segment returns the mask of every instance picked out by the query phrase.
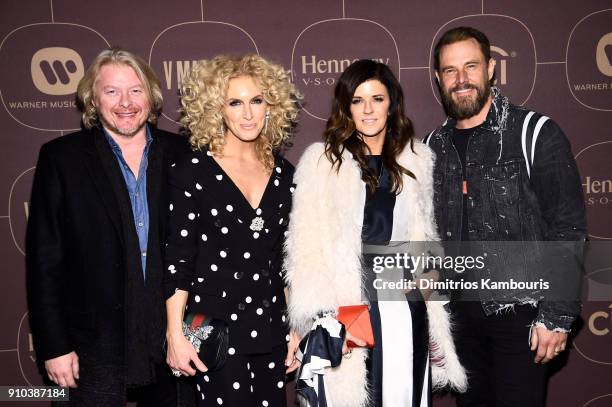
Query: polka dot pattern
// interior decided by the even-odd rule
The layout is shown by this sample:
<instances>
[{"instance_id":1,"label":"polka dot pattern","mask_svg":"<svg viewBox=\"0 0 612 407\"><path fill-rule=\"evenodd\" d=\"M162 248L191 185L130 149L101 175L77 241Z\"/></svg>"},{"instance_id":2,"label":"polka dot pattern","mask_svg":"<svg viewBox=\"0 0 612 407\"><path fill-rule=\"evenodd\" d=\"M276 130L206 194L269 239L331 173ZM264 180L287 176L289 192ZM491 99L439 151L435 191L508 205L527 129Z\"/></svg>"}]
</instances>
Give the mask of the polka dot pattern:
<instances>
[{"instance_id":1,"label":"polka dot pattern","mask_svg":"<svg viewBox=\"0 0 612 407\"><path fill-rule=\"evenodd\" d=\"M234 405L231 393L248 396L254 405L273 405L272 397L265 400L253 398L253 394L267 394L258 389L258 381L267 380L269 390L278 391L276 383L284 378L283 359L265 360L247 365L245 357L254 349L267 348L269 341L284 337L285 333L281 323L282 311L279 304L274 304L273 298L281 298L283 283L279 277L280 265L270 248L275 244L280 244L288 223L291 206L291 195L289 191L293 177L293 167L287 163L274 166L271 178L258 207L252 208L232 183L232 179L219 169L210 152L202 153L196 152L179 165L181 179L170 185L186 185L181 188L170 188L166 275L179 281L194 285L189 304L190 311L204 312L209 300L227 306L224 317L234 327L248 322L248 328L242 329L239 337L233 337L228 353L228 360L242 360L234 377L230 377L224 386L219 385L217 373L197 376L198 396L206 396L206 402L213 405ZM190 271L194 274L186 279L184 273ZM206 296L196 291L206 289ZM257 217L256 226L250 228Z\"/></svg>"}]
</instances>

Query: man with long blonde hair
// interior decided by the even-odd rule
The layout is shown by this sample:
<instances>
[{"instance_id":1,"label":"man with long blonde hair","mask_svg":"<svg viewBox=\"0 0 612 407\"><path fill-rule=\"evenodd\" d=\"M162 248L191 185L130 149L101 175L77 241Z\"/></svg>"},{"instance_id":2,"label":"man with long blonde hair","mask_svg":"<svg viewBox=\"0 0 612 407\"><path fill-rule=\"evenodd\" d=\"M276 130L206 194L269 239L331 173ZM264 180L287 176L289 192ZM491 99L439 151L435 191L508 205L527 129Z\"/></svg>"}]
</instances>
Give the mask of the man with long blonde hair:
<instances>
[{"instance_id":1,"label":"man with long blonde hair","mask_svg":"<svg viewBox=\"0 0 612 407\"><path fill-rule=\"evenodd\" d=\"M122 405L127 400L136 400L141 405L176 406L175 384L162 358L165 320L161 280L162 273L161 250L165 220L165 170L187 143L182 138L154 128L162 105L160 85L152 69L140 58L125 50L114 48L99 53L79 84L77 94L84 130L49 141L41 148L33 184L30 214L27 232L27 284L30 319L36 353L49 380L62 387L70 387L70 400L73 405Z\"/></svg>"}]
</instances>

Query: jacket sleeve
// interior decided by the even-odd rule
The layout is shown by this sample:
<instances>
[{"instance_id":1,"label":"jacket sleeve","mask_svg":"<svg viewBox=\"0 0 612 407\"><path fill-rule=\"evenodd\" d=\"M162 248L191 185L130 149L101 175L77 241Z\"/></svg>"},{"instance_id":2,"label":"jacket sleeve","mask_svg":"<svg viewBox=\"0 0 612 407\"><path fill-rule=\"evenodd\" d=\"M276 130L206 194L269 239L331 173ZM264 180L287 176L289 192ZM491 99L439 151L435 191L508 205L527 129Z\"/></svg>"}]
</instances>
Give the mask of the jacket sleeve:
<instances>
[{"instance_id":1,"label":"jacket sleeve","mask_svg":"<svg viewBox=\"0 0 612 407\"><path fill-rule=\"evenodd\" d=\"M551 120L547 120L537 140L531 177L532 187L537 197L545 225L544 235L546 241L558 243L550 243L559 255L554 256L553 265L553 276L556 281L567 284L571 281L582 282L584 243L587 237L586 222L586 213L580 177L571 149L570 143L560 127ZM539 313L535 323L548 329L561 332L568 332L581 310L581 303L577 298L562 298L549 301L544 300L540 302Z\"/></svg>"},{"instance_id":2,"label":"jacket sleeve","mask_svg":"<svg viewBox=\"0 0 612 407\"><path fill-rule=\"evenodd\" d=\"M68 278L64 255L65 249L62 220L64 219L62 203L65 192L61 182L58 169L48 145L41 148L35 172L31 196L26 237L26 282L30 324L38 360L43 361L70 353L73 349L69 337L66 304L68 295Z\"/></svg>"},{"instance_id":3,"label":"jacket sleeve","mask_svg":"<svg viewBox=\"0 0 612 407\"><path fill-rule=\"evenodd\" d=\"M325 207L326 198L322 185L325 181L327 166L318 166L319 160L327 160L322 156L323 150L322 144L318 143L307 148L298 163L294 176L295 190L293 194L292 206L287 236L284 246L285 259L283 264L286 282L289 289L288 304L289 321L292 329L302 336L309 331L316 316L323 311L336 311L335 294L330 280L331 276L333 268L328 261L333 256L334 242L327 240L329 226L322 220L328 216L330 209Z\"/></svg>"},{"instance_id":4,"label":"jacket sleeve","mask_svg":"<svg viewBox=\"0 0 612 407\"><path fill-rule=\"evenodd\" d=\"M196 190L203 188L197 184L192 175L181 163L173 163L169 169L168 182L168 219L166 229L166 242L164 264L164 295L167 300L178 289L189 291L193 280L198 247L198 239L208 240L208 236L204 235L197 236L198 230L199 215L196 203Z\"/></svg>"}]
</instances>

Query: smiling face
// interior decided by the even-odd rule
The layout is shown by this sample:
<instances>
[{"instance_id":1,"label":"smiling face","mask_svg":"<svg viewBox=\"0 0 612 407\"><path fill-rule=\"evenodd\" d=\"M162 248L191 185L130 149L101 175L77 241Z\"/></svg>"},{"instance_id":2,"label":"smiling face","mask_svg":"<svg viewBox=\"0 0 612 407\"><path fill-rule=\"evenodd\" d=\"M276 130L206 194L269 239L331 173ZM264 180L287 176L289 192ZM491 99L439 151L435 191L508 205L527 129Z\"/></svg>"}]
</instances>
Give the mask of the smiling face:
<instances>
[{"instance_id":1,"label":"smiling face","mask_svg":"<svg viewBox=\"0 0 612 407\"><path fill-rule=\"evenodd\" d=\"M436 73L441 89L442 101L449 115L458 120L464 120L483 113L483 109L490 98L490 81L494 73L495 61L491 58L487 64L476 39L468 39L444 46L440 51L440 68Z\"/></svg>"},{"instance_id":2,"label":"smiling face","mask_svg":"<svg viewBox=\"0 0 612 407\"><path fill-rule=\"evenodd\" d=\"M390 98L386 87L379 80L373 79L361 83L356 89L351 101L350 110L357 132L363 137L366 142L368 138L384 138L386 131L387 122L390 104Z\"/></svg>"},{"instance_id":3,"label":"smiling face","mask_svg":"<svg viewBox=\"0 0 612 407\"><path fill-rule=\"evenodd\" d=\"M132 137L143 130L150 113L150 101L143 85L136 73L130 66L118 64L107 64L100 68L94 87L95 91L94 103L100 120L105 129L115 137Z\"/></svg>"},{"instance_id":4,"label":"smiling face","mask_svg":"<svg viewBox=\"0 0 612 407\"><path fill-rule=\"evenodd\" d=\"M229 82L223 116L226 127L226 137L234 137L244 142L250 142L256 140L264 127L265 117L268 106L263 97L262 92L250 76L240 76L229 80Z\"/></svg>"}]
</instances>

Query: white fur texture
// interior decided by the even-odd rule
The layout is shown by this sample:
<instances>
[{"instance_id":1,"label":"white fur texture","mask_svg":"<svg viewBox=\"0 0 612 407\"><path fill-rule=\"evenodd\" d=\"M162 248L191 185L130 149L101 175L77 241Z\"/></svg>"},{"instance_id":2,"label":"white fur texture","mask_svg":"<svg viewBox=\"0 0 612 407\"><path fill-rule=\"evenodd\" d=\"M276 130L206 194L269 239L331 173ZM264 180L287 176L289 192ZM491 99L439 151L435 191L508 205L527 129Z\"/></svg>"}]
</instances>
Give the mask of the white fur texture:
<instances>
[{"instance_id":1,"label":"white fur texture","mask_svg":"<svg viewBox=\"0 0 612 407\"><path fill-rule=\"evenodd\" d=\"M296 186L285 248L285 273L290 292L288 307L291 327L302 336L308 332L313 320L321 311L336 311L339 306L360 304L362 300L361 236L366 193L358 165L346 150L343 155L343 162L338 173L324 154L323 143L315 143L306 149L297 165L294 179ZM414 152L408 147L398 156L398 162L416 176L416 180L404 174L402 192L396 197L392 241L438 241L434 221L432 175L434 155L425 144L415 143ZM436 350L436 358L444 362L432 365L433 386L440 387L449 384L460 390L466 387L465 372L458 362L453 345L447 313L440 302L429 302L428 307L432 348ZM343 359L342 364L325 375L326 389L336 407L356 407L366 405L368 399L365 362L366 350L355 350L351 359Z\"/></svg>"}]
</instances>

